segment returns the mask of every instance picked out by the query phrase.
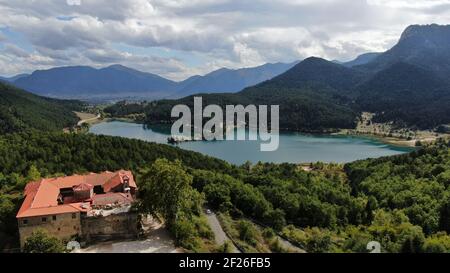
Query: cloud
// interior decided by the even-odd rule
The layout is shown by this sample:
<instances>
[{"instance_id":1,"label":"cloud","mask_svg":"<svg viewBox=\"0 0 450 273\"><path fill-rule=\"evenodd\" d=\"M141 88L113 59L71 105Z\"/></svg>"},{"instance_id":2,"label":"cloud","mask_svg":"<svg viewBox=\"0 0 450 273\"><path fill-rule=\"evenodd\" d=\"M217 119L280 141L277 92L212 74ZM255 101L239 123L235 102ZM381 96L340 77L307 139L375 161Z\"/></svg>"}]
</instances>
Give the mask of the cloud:
<instances>
[{"instance_id":1,"label":"cloud","mask_svg":"<svg viewBox=\"0 0 450 273\"><path fill-rule=\"evenodd\" d=\"M435 6L448 5L450 4L450 0L368 0L368 4L373 5L378 5L390 7L395 8L414 8L418 9L429 8Z\"/></svg>"},{"instance_id":2,"label":"cloud","mask_svg":"<svg viewBox=\"0 0 450 273\"><path fill-rule=\"evenodd\" d=\"M81 0L67 0L67 4L70 6L77 6L81 5Z\"/></svg>"},{"instance_id":3,"label":"cloud","mask_svg":"<svg viewBox=\"0 0 450 273\"><path fill-rule=\"evenodd\" d=\"M179 79L199 73L203 74L224 66L234 68L259 65L266 62L293 61L313 55L331 59L347 60L365 52L386 50L394 44L404 29L410 24L445 23L450 21L450 0L289 0L257 0L249 1L227 0L48 0L0 0L0 29L7 29L23 38L10 37L8 33L0 34L0 41L3 49L0 54L1 73L10 75L21 70L29 70L57 65L89 65L98 66L119 63L174 79ZM116 44L122 44L124 48L118 48Z\"/></svg>"}]
</instances>

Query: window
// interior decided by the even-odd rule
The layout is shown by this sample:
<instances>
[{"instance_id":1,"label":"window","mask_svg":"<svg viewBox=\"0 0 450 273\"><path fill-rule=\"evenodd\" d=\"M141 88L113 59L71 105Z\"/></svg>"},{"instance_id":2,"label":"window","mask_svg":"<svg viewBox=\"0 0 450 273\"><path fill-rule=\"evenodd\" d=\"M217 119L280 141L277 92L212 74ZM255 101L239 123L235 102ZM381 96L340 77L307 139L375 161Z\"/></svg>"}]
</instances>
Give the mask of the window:
<instances>
[{"instance_id":1,"label":"window","mask_svg":"<svg viewBox=\"0 0 450 273\"><path fill-rule=\"evenodd\" d=\"M56 221L57 219L56 215L53 215L52 219L54 220L52 221Z\"/></svg>"},{"instance_id":2,"label":"window","mask_svg":"<svg viewBox=\"0 0 450 273\"><path fill-rule=\"evenodd\" d=\"M72 215L72 219L76 219L76 213L73 213Z\"/></svg>"},{"instance_id":3,"label":"window","mask_svg":"<svg viewBox=\"0 0 450 273\"><path fill-rule=\"evenodd\" d=\"M42 220L42 222L47 222L47 218L45 217L43 217Z\"/></svg>"},{"instance_id":4,"label":"window","mask_svg":"<svg viewBox=\"0 0 450 273\"><path fill-rule=\"evenodd\" d=\"M26 218L25 221L24 219L22 223L25 225L29 224L28 223L28 220Z\"/></svg>"}]
</instances>

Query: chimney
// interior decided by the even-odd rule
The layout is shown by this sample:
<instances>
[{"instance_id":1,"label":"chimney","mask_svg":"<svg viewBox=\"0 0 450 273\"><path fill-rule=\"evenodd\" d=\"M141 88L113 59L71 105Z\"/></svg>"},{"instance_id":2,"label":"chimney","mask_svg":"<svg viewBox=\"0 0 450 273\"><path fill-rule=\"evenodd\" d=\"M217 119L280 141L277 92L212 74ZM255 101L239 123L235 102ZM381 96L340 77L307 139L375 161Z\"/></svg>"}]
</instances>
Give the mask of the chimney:
<instances>
[{"instance_id":1,"label":"chimney","mask_svg":"<svg viewBox=\"0 0 450 273\"><path fill-rule=\"evenodd\" d=\"M122 179L123 179L123 188L125 193L129 193L131 190L129 184L129 178L126 174Z\"/></svg>"}]
</instances>

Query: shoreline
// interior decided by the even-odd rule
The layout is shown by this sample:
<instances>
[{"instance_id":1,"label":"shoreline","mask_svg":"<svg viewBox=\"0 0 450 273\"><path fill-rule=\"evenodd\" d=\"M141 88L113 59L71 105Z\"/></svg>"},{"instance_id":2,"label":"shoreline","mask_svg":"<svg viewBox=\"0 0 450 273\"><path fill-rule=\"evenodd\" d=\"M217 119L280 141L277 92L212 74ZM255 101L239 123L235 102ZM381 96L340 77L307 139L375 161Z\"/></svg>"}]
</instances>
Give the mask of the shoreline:
<instances>
[{"instance_id":1,"label":"shoreline","mask_svg":"<svg viewBox=\"0 0 450 273\"><path fill-rule=\"evenodd\" d=\"M419 138L412 139L410 140L398 137L390 136L384 136L377 134L370 133L364 132L357 132L350 130L345 129L337 133L333 134L334 135L360 136L367 137L378 140L384 143L395 146L409 148L416 148L421 146L416 143L420 142L422 145L432 143L436 141L441 138L447 139L450 138L450 134L439 134L436 136L431 136L431 135Z\"/></svg>"},{"instance_id":2,"label":"shoreline","mask_svg":"<svg viewBox=\"0 0 450 273\"><path fill-rule=\"evenodd\" d=\"M436 141L439 138L444 136L442 136L425 138L421 139L416 139L408 140L400 138L394 137L387 137L369 133L362 133L355 132L351 130L345 129L340 130L340 131L332 133L316 133L314 134L305 132L297 131L282 131L288 133L298 133L307 135L326 136L339 136L362 137L368 138L379 141L383 143L402 148L416 148L416 142L419 141L423 143L427 143ZM117 121L119 122L123 122L139 124L146 124L146 123L128 118L119 118L109 117L107 118L99 119L89 125L94 125L102 123L113 122ZM450 137L448 134L447 137Z\"/></svg>"}]
</instances>

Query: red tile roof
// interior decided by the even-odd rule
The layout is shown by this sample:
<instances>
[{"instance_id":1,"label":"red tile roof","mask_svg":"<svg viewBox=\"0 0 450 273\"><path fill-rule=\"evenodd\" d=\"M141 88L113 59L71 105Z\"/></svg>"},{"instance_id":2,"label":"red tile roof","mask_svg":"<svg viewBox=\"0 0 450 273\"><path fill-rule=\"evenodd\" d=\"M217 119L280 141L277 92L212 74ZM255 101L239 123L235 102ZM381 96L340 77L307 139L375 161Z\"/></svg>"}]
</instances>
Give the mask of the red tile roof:
<instances>
[{"instance_id":1,"label":"red tile roof","mask_svg":"<svg viewBox=\"0 0 450 273\"><path fill-rule=\"evenodd\" d=\"M64 177L45 179L38 181L28 183L24 191L25 199L16 217L19 218L40 216L79 212L90 210L90 204L88 208L82 203L75 203L59 205L58 202L58 198L61 189L71 188L76 187L87 188L95 186L102 186L107 188L104 192L108 192L113 188L124 182L123 177L128 177L130 187L137 188L134 178L131 172L122 170L117 172L105 172L100 174L76 175L68 177Z\"/></svg>"},{"instance_id":2,"label":"red tile roof","mask_svg":"<svg viewBox=\"0 0 450 273\"><path fill-rule=\"evenodd\" d=\"M74 186L73 187L74 191L88 191L93 189L94 187L93 185L85 183L81 183L81 184Z\"/></svg>"},{"instance_id":3,"label":"red tile roof","mask_svg":"<svg viewBox=\"0 0 450 273\"><path fill-rule=\"evenodd\" d=\"M118 174L114 176L103 185L103 188L105 192L110 192L110 191L123 183L123 174L122 176Z\"/></svg>"},{"instance_id":4,"label":"red tile roof","mask_svg":"<svg viewBox=\"0 0 450 273\"><path fill-rule=\"evenodd\" d=\"M95 195L92 199L92 205L95 206L105 206L111 204L120 204L120 205L133 203L133 198L130 194L120 193L105 193L107 194Z\"/></svg>"}]
</instances>

